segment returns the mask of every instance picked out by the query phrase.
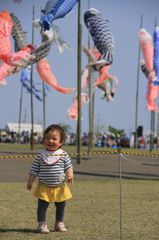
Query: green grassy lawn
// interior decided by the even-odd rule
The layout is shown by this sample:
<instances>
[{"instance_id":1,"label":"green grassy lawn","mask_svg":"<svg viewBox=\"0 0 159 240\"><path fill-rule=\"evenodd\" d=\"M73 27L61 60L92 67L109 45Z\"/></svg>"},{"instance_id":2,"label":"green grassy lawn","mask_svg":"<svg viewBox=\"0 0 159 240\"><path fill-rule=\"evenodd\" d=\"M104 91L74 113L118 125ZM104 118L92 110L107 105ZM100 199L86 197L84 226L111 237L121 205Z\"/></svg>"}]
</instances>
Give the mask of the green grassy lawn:
<instances>
[{"instance_id":1,"label":"green grassy lawn","mask_svg":"<svg viewBox=\"0 0 159 240\"><path fill-rule=\"evenodd\" d=\"M30 144L13 144L9 143L5 144L4 143L0 143L0 152L4 151L9 152L9 151L13 151L17 152L17 151L21 152L26 151L30 151L31 149ZM124 152L139 153L145 153L149 154L150 152L149 150L143 149L138 149L126 148L122 148L123 153ZM102 151L108 151L113 152L117 150L112 148L98 147L93 147L91 150L91 152ZM70 152L77 152L77 147L75 146L66 145L62 147L69 153ZM43 145L35 144L34 143L33 150L34 151L38 151L38 150L43 148ZM88 147L86 146L81 146L81 152L88 152ZM158 150L153 150L152 149L151 154L158 154L159 152Z\"/></svg>"},{"instance_id":2,"label":"green grassy lawn","mask_svg":"<svg viewBox=\"0 0 159 240\"><path fill-rule=\"evenodd\" d=\"M159 211L159 194L158 181L152 181L148 180L144 181L140 180L122 180L120 185L118 179L113 180L84 180L86 181L76 180L71 187L73 198L67 204L65 218L65 223L68 229L68 233L56 233L52 231L47 235L37 234L35 230L36 228L36 199L32 197L32 193L26 190L26 183L0 183L0 239L9 240L30 240L35 239L46 240L115 240L120 239L120 218L122 221L122 240L158 240L159 219L158 215ZM54 223L55 211L54 205L52 203L48 210L47 217L47 221L50 231ZM122 215L120 215L120 205L122 210ZM120 186L122 195L120 200Z\"/></svg>"}]
</instances>

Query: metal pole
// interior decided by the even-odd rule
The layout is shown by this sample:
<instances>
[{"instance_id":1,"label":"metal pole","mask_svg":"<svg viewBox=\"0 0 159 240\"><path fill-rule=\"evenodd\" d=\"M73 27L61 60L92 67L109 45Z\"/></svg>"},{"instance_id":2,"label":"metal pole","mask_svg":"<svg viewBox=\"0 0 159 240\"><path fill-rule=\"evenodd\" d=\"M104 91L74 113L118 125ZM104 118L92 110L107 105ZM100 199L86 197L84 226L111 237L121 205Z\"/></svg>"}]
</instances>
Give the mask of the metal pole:
<instances>
[{"instance_id":1,"label":"metal pole","mask_svg":"<svg viewBox=\"0 0 159 240\"><path fill-rule=\"evenodd\" d=\"M150 153L154 148L154 141L155 127L155 111L152 111L151 114L151 133L150 137L151 135L150 140ZM155 18L154 29L157 25L157 19Z\"/></svg>"},{"instance_id":2,"label":"metal pole","mask_svg":"<svg viewBox=\"0 0 159 240\"><path fill-rule=\"evenodd\" d=\"M159 139L159 113L157 113L157 139Z\"/></svg>"},{"instance_id":3,"label":"metal pole","mask_svg":"<svg viewBox=\"0 0 159 240\"><path fill-rule=\"evenodd\" d=\"M94 128L94 104L95 92L92 92L92 88L91 75L91 71L90 69L89 78L89 138L88 153L90 153L93 146L93 140L94 130L93 132Z\"/></svg>"},{"instance_id":4,"label":"metal pole","mask_svg":"<svg viewBox=\"0 0 159 240\"><path fill-rule=\"evenodd\" d=\"M136 105L135 120L135 138L134 147L137 148L137 136L138 120L138 106L139 90L139 83L140 67L140 44L138 47L138 60L137 64L138 62L137 71L137 79L136 94ZM143 20L143 16L141 15L140 25L140 29L142 28Z\"/></svg>"},{"instance_id":5,"label":"metal pole","mask_svg":"<svg viewBox=\"0 0 159 240\"><path fill-rule=\"evenodd\" d=\"M45 95L45 84L43 81L42 85L43 93L43 132L45 130L46 124L46 109L45 98L46 100Z\"/></svg>"},{"instance_id":6,"label":"metal pole","mask_svg":"<svg viewBox=\"0 0 159 240\"><path fill-rule=\"evenodd\" d=\"M20 139L21 125L21 120L22 108L23 94L23 85L21 82L21 91L20 96L19 111L19 115L18 130L18 143L20 143ZM16 43L16 41L14 45L15 52L19 51L19 49ZM23 32L24 34L24 38L25 36L24 40L26 43L26 36L27 32Z\"/></svg>"},{"instance_id":7,"label":"metal pole","mask_svg":"<svg viewBox=\"0 0 159 240\"><path fill-rule=\"evenodd\" d=\"M78 44L77 55L77 66L78 70L77 77L78 81L77 82L77 93L78 107L78 111L77 128L77 152L78 154L77 159L77 163L80 164L80 159L81 159L80 155L81 149L81 25L80 20L81 16L81 1L79 0L78 3L78 33L77 40L78 38L77 46Z\"/></svg>"},{"instance_id":8,"label":"metal pole","mask_svg":"<svg viewBox=\"0 0 159 240\"><path fill-rule=\"evenodd\" d=\"M91 82L92 72L90 67L89 69L89 136L88 149L88 153L92 152L91 151L91 149L93 145L93 139L94 131L93 133L94 125L94 92L92 92L92 80ZM90 35L88 35L88 49L90 49ZM88 0L88 10L90 7L90 1ZM90 62L90 59L87 61Z\"/></svg>"},{"instance_id":9,"label":"metal pole","mask_svg":"<svg viewBox=\"0 0 159 240\"><path fill-rule=\"evenodd\" d=\"M123 232L123 216L122 201L122 177L121 172L122 166L121 155L120 153L119 160L119 174L120 172L119 182L120 186L119 184L120 190L120 240L122 240Z\"/></svg>"},{"instance_id":10,"label":"metal pole","mask_svg":"<svg viewBox=\"0 0 159 240\"><path fill-rule=\"evenodd\" d=\"M23 85L21 82L21 93L20 98L19 111L19 118L18 131L18 143L20 143L20 139L21 125L21 119L22 107L23 93Z\"/></svg>"},{"instance_id":11,"label":"metal pole","mask_svg":"<svg viewBox=\"0 0 159 240\"><path fill-rule=\"evenodd\" d=\"M155 113L153 110L151 113L151 126L150 130L151 128L150 139L150 153L154 148L154 139L155 125Z\"/></svg>"},{"instance_id":12,"label":"metal pole","mask_svg":"<svg viewBox=\"0 0 159 240\"><path fill-rule=\"evenodd\" d=\"M157 113L157 141L158 143L159 135L159 113ZM157 20L157 18L155 18L155 27L158 25ZM158 106L159 104L159 97L158 99Z\"/></svg>"},{"instance_id":13,"label":"metal pole","mask_svg":"<svg viewBox=\"0 0 159 240\"><path fill-rule=\"evenodd\" d=\"M46 126L46 97L45 84L46 83L42 82L42 89L43 103L43 133L44 133ZM40 9L42 14L42 8L43 9L42 6ZM42 15L41 13L41 17Z\"/></svg>"},{"instance_id":14,"label":"metal pole","mask_svg":"<svg viewBox=\"0 0 159 240\"><path fill-rule=\"evenodd\" d=\"M89 136L88 149L88 153L90 153L92 146L92 94L91 79L91 69L89 66L89 82L88 80L89 84L89 133L88 138ZM90 49L90 36L88 33L88 49ZM88 0L88 10L90 7L90 1ZM88 57L88 62L89 64L90 60Z\"/></svg>"},{"instance_id":15,"label":"metal pole","mask_svg":"<svg viewBox=\"0 0 159 240\"><path fill-rule=\"evenodd\" d=\"M119 198L120 208L119 212L120 216L120 240L124 239L123 238L123 216L122 201L122 157L121 148L119 145L117 150L119 154Z\"/></svg>"},{"instance_id":16,"label":"metal pole","mask_svg":"<svg viewBox=\"0 0 159 240\"><path fill-rule=\"evenodd\" d=\"M33 103L33 90L32 92L33 86L33 64L31 64L31 79L30 77L31 81L30 79L31 89L31 95L30 93L31 97L31 132L30 143L30 147L32 151L34 147L33 145L33 141L34 127L34 118ZM32 45L34 45L34 26L33 24L35 11L35 7L33 4L33 10L32 15L33 13L32 17L33 15L32 24Z\"/></svg>"}]
</instances>

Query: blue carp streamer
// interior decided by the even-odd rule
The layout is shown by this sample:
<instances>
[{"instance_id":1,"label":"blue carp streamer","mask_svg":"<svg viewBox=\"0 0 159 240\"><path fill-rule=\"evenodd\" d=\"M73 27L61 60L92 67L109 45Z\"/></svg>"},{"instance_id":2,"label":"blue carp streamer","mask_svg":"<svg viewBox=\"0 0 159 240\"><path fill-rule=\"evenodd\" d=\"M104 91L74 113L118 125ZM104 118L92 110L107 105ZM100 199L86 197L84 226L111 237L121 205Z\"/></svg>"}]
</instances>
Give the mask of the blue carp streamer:
<instances>
[{"instance_id":1,"label":"blue carp streamer","mask_svg":"<svg viewBox=\"0 0 159 240\"><path fill-rule=\"evenodd\" d=\"M62 18L65 16L71 11L78 1L79 0L48 0L46 4L44 10L42 10L43 14L43 15L40 20L41 25L42 25L45 30L49 30L50 28L50 27L55 19Z\"/></svg>"},{"instance_id":2,"label":"blue carp streamer","mask_svg":"<svg viewBox=\"0 0 159 240\"><path fill-rule=\"evenodd\" d=\"M41 11L43 14L48 14L51 10L53 13L53 10L55 15L56 13L59 8L64 2L64 0L59 0L61 1L55 0L48 0L45 5L44 9Z\"/></svg>"},{"instance_id":3,"label":"blue carp streamer","mask_svg":"<svg viewBox=\"0 0 159 240\"><path fill-rule=\"evenodd\" d=\"M156 26L153 34L154 44L154 68L157 78L156 86L157 85L159 85L159 26Z\"/></svg>"},{"instance_id":4,"label":"blue carp streamer","mask_svg":"<svg viewBox=\"0 0 159 240\"><path fill-rule=\"evenodd\" d=\"M101 54L100 60L104 60L103 63L103 65L108 65L112 63L113 61L113 56L112 52L114 47L114 38L112 33L110 30L109 25L109 21L102 16L100 12L96 9L95 8L91 8L85 12L84 15L84 20L85 24L88 29L91 36L96 47L99 51Z\"/></svg>"},{"instance_id":5,"label":"blue carp streamer","mask_svg":"<svg viewBox=\"0 0 159 240\"><path fill-rule=\"evenodd\" d=\"M34 83L33 82L32 89L33 90L31 90L31 85L30 81L31 75L31 69L29 68L24 68L26 69L22 69L21 74L20 80L23 86L26 88L27 92L31 92L32 91L33 95L40 101L42 101L42 99L40 95L39 94L40 91L35 87Z\"/></svg>"}]
</instances>

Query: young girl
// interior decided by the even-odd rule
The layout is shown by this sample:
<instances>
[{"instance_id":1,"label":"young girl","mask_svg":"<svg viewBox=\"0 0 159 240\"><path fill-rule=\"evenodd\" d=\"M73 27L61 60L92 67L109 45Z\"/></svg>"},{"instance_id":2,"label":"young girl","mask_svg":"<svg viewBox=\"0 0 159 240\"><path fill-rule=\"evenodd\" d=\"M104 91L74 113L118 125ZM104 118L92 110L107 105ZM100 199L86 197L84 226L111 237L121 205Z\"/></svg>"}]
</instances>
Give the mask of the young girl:
<instances>
[{"instance_id":1,"label":"young girl","mask_svg":"<svg viewBox=\"0 0 159 240\"><path fill-rule=\"evenodd\" d=\"M67 230L63 222L64 216L64 211L66 203L66 200L71 199L72 195L66 182L71 183L73 182L73 169L70 157L68 155L61 147L64 141L65 136L63 128L61 126L53 124L53 125L48 126L44 133L44 142L45 150L42 150L35 158L29 171L29 176L27 184L27 189L31 191L34 180L38 175L38 183L33 195L38 198L37 217L38 224L37 231L41 233L50 233L46 223L46 212L50 202L54 202L56 209L56 219L54 227L54 231L58 231L63 232L67 231Z\"/></svg>"}]
</instances>

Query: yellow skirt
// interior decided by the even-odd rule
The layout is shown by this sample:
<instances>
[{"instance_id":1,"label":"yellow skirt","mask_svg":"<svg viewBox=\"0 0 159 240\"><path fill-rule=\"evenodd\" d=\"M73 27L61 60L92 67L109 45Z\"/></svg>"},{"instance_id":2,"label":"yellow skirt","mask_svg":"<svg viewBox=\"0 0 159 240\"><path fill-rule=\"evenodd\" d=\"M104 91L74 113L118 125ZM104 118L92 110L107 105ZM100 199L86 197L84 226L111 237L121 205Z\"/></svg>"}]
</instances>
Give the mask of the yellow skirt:
<instances>
[{"instance_id":1,"label":"yellow skirt","mask_svg":"<svg viewBox=\"0 0 159 240\"><path fill-rule=\"evenodd\" d=\"M33 196L37 197L39 199L46 200L44 201L51 202L60 202L65 201L73 197L68 186L66 183L63 183L62 185L55 187L48 187L39 183L38 183L33 193Z\"/></svg>"}]
</instances>

